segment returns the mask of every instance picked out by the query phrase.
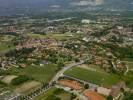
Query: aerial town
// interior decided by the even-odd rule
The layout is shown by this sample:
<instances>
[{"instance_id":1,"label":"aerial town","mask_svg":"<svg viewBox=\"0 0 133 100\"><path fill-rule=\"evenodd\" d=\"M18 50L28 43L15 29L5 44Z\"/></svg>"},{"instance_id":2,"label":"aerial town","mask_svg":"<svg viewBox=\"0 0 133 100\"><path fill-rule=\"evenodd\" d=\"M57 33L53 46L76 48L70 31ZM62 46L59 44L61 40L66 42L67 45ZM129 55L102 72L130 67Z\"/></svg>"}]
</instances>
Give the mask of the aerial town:
<instances>
[{"instance_id":1,"label":"aerial town","mask_svg":"<svg viewBox=\"0 0 133 100\"><path fill-rule=\"evenodd\" d=\"M10 16L0 16L0 100L133 100L133 13L129 14L115 12L110 15L108 12L104 13L86 13L78 12L78 14L73 12L61 14L54 12L49 12L43 15L33 16L22 15Z\"/></svg>"}]
</instances>

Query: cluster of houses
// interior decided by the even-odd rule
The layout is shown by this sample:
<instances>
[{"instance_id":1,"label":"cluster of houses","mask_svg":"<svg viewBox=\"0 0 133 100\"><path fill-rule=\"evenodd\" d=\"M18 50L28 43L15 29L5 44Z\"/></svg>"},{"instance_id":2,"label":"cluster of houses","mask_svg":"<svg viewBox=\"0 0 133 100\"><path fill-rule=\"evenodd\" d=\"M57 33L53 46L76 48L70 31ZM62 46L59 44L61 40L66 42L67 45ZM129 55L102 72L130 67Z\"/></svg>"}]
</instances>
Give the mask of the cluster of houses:
<instances>
[{"instance_id":1,"label":"cluster of houses","mask_svg":"<svg viewBox=\"0 0 133 100\"><path fill-rule=\"evenodd\" d=\"M15 58L10 58L4 57L0 57L0 69L3 69L4 70L12 68L12 67L17 65Z\"/></svg>"},{"instance_id":2,"label":"cluster of houses","mask_svg":"<svg viewBox=\"0 0 133 100\"><path fill-rule=\"evenodd\" d=\"M55 40L51 39L42 39L38 38L40 39L31 38L25 41L26 42L21 43L16 46L16 49L19 50L23 48L34 48L43 47L50 46L48 47L57 46L60 44Z\"/></svg>"},{"instance_id":3,"label":"cluster of houses","mask_svg":"<svg viewBox=\"0 0 133 100\"><path fill-rule=\"evenodd\" d=\"M23 63L18 63L14 57L9 57L11 58L4 57L7 59L3 59L1 56L0 61L0 69L5 70L7 70L13 67L19 68L17 67L23 68L27 67L27 64Z\"/></svg>"}]
</instances>

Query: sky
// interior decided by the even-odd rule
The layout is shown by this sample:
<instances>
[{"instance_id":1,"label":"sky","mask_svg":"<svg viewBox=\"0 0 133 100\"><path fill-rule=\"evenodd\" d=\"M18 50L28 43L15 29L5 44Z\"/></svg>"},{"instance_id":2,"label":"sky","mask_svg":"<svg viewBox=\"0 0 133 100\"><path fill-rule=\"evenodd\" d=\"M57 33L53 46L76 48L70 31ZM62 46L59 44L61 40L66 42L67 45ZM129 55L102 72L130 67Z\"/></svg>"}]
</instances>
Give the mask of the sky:
<instances>
[{"instance_id":1,"label":"sky","mask_svg":"<svg viewBox=\"0 0 133 100\"><path fill-rule=\"evenodd\" d=\"M12 13L16 14L19 13L31 12L33 11L38 12L42 11L42 12L50 10L61 10L59 9L65 10L63 11L70 9L68 10L73 10L79 8L81 9L82 6L82 9L86 8L87 10L91 10L92 8L95 9L99 9L101 8L105 10L105 9L110 10L110 9L113 10L113 9L116 10L133 10L133 0L0 0L0 15L8 14Z\"/></svg>"}]
</instances>

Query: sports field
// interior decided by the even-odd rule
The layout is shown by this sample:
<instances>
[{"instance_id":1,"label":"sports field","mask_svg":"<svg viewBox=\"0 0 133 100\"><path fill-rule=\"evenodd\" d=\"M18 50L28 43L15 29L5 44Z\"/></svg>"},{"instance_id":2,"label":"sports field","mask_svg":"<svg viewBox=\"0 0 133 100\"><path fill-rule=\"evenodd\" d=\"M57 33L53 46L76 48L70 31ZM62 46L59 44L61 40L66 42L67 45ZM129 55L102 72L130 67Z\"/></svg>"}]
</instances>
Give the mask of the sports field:
<instances>
[{"instance_id":1,"label":"sports field","mask_svg":"<svg viewBox=\"0 0 133 100\"><path fill-rule=\"evenodd\" d=\"M75 67L75 68L70 69L63 74L79 79L92 83L99 85L101 85L105 87L110 87L120 81L120 77L118 75L112 74L107 73L102 71L101 72L99 71L92 70L80 68L79 67Z\"/></svg>"}]
</instances>

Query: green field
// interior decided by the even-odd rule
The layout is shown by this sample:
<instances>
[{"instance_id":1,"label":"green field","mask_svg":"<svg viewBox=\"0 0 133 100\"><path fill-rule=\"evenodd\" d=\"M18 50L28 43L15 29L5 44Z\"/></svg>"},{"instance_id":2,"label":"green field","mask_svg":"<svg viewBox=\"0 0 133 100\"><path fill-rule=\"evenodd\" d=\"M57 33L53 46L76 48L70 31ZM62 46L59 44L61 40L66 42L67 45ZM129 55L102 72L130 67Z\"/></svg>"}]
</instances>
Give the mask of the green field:
<instances>
[{"instance_id":1,"label":"green field","mask_svg":"<svg viewBox=\"0 0 133 100\"><path fill-rule=\"evenodd\" d=\"M4 35L0 35L0 54L2 54L9 51L10 50L15 48L15 47L11 41L16 37L14 36Z\"/></svg>"},{"instance_id":2,"label":"green field","mask_svg":"<svg viewBox=\"0 0 133 100\"><path fill-rule=\"evenodd\" d=\"M48 91L41 95L35 98L35 100L49 100L47 99L52 100L57 100L59 99L55 99L55 97L61 98L59 100L71 100L70 97L71 99L71 94L68 93L62 90L58 89L54 87L52 87L52 88L48 90Z\"/></svg>"},{"instance_id":3,"label":"green field","mask_svg":"<svg viewBox=\"0 0 133 100\"><path fill-rule=\"evenodd\" d=\"M110 87L120 81L120 77L114 74L111 74L101 71L102 72L98 71L94 71L81 68L79 68L75 67L75 68L70 69L64 73L66 75L80 79L85 81L99 85L102 85L106 87Z\"/></svg>"},{"instance_id":4,"label":"green field","mask_svg":"<svg viewBox=\"0 0 133 100\"><path fill-rule=\"evenodd\" d=\"M35 80L37 81L44 82L44 83L50 81L51 78L55 75L57 70L58 70L58 67L56 65L50 64L51 65L46 65L43 67L38 66L40 65L36 66L28 66L25 68L13 68L7 71L4 71L4 73L6 73L14 75L25 75L31 77Z\"/></svg>"},{"instance_id":5,"label":"green field","mask_svg":"<svg viewBox=\"0 0 133 100\"><path fill-rule=\"evenodd\" d=\"M9 52L7 51L14 49L15 47L12 43L6 42L8 43L1 43L0 46L0 51L1 55L3 53Z\"/></svg>"},{"instance_id":6,"label":"green field","mask_svg":"<svg viewBox=\"0 0 133 100\"><path fill-rule=\"evenodd\" d=\"M133 71L129 71L123 78L126 82L126 83L129 88L133 88Z\"/></svg>"}]
</instances>

